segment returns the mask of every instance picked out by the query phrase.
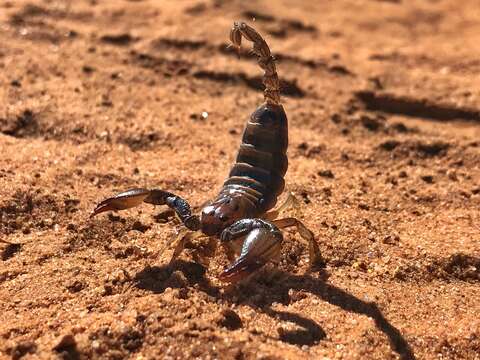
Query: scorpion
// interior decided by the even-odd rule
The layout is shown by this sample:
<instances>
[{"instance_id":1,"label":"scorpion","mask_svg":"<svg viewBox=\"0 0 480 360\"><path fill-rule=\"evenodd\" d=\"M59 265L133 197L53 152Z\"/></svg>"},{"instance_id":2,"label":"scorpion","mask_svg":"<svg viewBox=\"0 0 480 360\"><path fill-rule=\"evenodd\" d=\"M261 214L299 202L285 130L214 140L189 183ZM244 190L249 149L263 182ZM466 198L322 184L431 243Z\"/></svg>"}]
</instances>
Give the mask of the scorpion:
<instances>
[{"instance_id":1,"label":"scorpion","mask_svg":"<svg viewBox=\"0 0 480 360\"><path fill-rule=\"evenodd\" d=\"M311 267L321 259L318 245L311 230L295 217L277 219L281 210L288 206L294 199L291 193L286 202L276 210L271 210L275 207L279 195L283 192L285 185L284 177L288 166L288 161L286 153L288 145L288 122L284 109L280 102L280 83L275 64L275 60L266 42L256 30L244 22L235 22L230 32L231 45L240 55L242 37L253 43L252 52L257 56L258 64L263 70L264 102L252 113L243 133L242 142L234 165L216 198L204 206L200 215L194 215L188 202L179 196L167 191L156 189L134 188L118 194L99 203L94 210L90 217L109 210L117 211L135 207L143 202L155 205L165 205L174 211L185 227L183 237L179 238L172 257L172 262L183 251L187 238L186 233L196 233L214 239L222 244L231 263L218 277L220 281L233 283L248 277L269 262L279 260L283 238L280 228L295 227L300 236L309 243L309 261Z\"/></svg>"}]
</instances>

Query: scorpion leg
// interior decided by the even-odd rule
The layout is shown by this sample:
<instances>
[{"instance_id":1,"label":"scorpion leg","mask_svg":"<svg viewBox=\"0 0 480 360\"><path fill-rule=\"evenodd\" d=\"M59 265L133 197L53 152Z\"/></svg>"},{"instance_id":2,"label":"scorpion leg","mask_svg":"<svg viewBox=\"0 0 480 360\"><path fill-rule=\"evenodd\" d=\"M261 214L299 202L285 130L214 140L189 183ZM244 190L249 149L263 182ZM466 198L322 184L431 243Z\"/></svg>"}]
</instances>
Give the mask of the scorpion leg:
<instances>
[{"instance_id":1,"label":"scorpion leg","mask_svg":"<svg viewBox=\"0 0 480 360\"><path fill-rule=\"evenodd\" d=\"M269 261L277 259L280 254L283 236L279 229L273 224L261 219L243 219L236 222L227 228L221 233L220 238L222 243L233 249L233 251L238 250L238 241L243 240L240 251L239 257L225 270L219 276L220 280L228 282L236 282L247 277L263 266Z\"/></svg>"},{"instance_id":2,"label":"scorpion leg","mask_svg":"<svg viewBox=\"0 0 480 360\"><path fill-rule=\"evenodd\" d=\"M99 203L94 210L90 217L93 217L100 213L112 210L117 211L135 207L139 205L143 202L155 205L166 205L175 211L178 216L183 223L189 230L196 231L200 229L200 224L199 217L191 214L191 209L189 205L185 200L174 194L161 190L155 189L151 190L140 188L136 188L118 194Z\"/></svg>"},{"instance_id":3,"label":"scorpion leg","mask_svg":"<svg viewBox=\"0 0 480 360\"><path fill-rule=\"evenodd\" d=\"M175 260L177 259L184 249L186 244L194 239L205 235L202 234L197 232L192 232L186 229L182 229L177 236L173 243L175 246L170 263L170 264ZM169 244L166 245L169 246Z\"/></svg>"},{"instance_id":4,"label":"scorpion leg","mask_svg":"<svg viewBox=\"0 0 480 360\"><path fill-rule=\"evenodd\" d=\"M161 254L167 249L173 247L174 249L168 265L170 265L180 256L184 249L193 243L196 239L203 239L200 244L196 243L195 246L195 251L193 254L193 259L207 269L211 258L215 253L218 241L214 238L205 235L201 232L196 231L196 232L183 228L177 232L174 241L165 243L158 253Z\"/></svg>"},{"instance_id":5,"label":"scorpion leg","mask_svg":"<svg viewBox=\"0 0 480 360\"><path fill-rule=\"evenodd\" d=\"M309 247L309 256L310 266L323 262L321 255L320 250L314 236L313 232L306 227L302 222L295 218L290 217L271 221L272 223L281 229L284 228L295 226L297 230L302 238L308 241Z\"/></svg>"},{"instance_id":6,"label":"scorpion leg","mask_svg":"<svg viewBox=\"0 0 480 360\"><path fill-rule=\"evenodd\" d=\"M273 210L265 214L264 217L265 220L270 221L277 219L280 214L281 213L286 210L292 207L295 211L295 215L297 215L300 205L298 199L292 194L294 193L289 192L287 197L283 203L275 210Z\"/></svg>"}]
</instances>

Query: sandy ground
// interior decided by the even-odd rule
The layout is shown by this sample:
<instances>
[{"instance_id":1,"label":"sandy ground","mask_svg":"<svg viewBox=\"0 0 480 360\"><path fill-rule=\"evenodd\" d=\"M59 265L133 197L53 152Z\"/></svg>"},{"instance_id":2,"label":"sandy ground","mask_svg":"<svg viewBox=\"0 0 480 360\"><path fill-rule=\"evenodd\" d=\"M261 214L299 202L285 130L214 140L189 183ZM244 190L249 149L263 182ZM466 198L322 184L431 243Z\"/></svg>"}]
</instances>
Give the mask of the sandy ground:
<instances>
[{"instance_id":1,"label":"sandy ground","mask_svg":"<svg viewBox=\"0 0 480 360\"><path fill-rule=\"evenodd\" d=\"M296 359L412 359L480 359L480 31L479 0L249 1L210 0L180 1L127 0L36 1L0 1L0 240L10 242L0 244L0 358L125 359L175 358ZM193 260L202 244L192 243L179 260L168 266L172 250L161 251L179 228L166 208L146 206L87 219L97 202L119 191L138 186L164 189L180 194L198 208L217 193L232 164L247 117L263 101L260 69L246 51L239 60L227 47L230 24L240 18L248 21L264 34L276 56L283 85L283 103L290 122L289 169L286 178L287 188L301 200L301 218L316 233L325 265L310 271L306 245L294 231L286 231L280 265L267 267L248 282L226 287L216 277L229 262L219 250L207 269Z\"/></svg>"}]
</instances>

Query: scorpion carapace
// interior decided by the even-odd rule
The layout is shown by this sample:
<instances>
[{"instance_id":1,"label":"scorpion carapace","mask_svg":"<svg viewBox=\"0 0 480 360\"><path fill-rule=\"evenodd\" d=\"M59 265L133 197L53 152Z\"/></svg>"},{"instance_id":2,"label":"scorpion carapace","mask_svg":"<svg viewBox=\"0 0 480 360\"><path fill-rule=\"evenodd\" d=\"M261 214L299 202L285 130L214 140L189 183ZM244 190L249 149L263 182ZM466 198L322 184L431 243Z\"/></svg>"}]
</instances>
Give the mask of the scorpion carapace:
<instances>
[{"instance_id":1,"label":"scorpion carapace","mask_svg":"<svg viewBox=\"0 0 480 360\"><path fill-rule=\"evenodd\" d=\"M266 101L254 111L246 125L236 161L217 197L202 209L200 216L192 214L189 204L179 196L163 190L133 189L121 193L98 204L91 216L110 210L121 210L135 207L143 202L158 205L166 205L174 210L187 229L193 231L199 231L206 236L219 237L233 263L218 277L223 281L234 282L244 278L256 271L268 262L277 259L280 254L283 236L279 229L292 226L296 227L302 237L308 241L310 261L311 265L320 260L320 252L312 232L295 218L276 219L280 211L269 211L276 205L277 199L284 189L284 176L287 170L288 162L286 153L288 145L288 121L280 100L280 84L275 65L275 61L266 42L257 31L245 23L235 23L230 34L231 45L240 51L242 37L253 43L253 53L257 56L259 65L264 71L263 82L265 86L264 97ZM178 239L172 260L180 254L188 237L188 233ZM282 208L293 200L290 196Z\"/></svg>"}]
</instances>

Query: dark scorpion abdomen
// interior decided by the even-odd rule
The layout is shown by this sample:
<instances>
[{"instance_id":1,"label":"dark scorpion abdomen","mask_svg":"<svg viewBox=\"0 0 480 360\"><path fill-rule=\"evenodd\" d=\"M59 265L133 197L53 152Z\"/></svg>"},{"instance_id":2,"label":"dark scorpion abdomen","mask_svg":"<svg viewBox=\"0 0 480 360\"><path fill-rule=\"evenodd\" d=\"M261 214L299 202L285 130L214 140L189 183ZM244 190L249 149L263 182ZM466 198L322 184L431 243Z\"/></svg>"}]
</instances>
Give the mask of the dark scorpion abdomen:
<instances>
[{"instance_id":1,"label":"dark scorpion abdomen","mask_svg":"<svg viewBox=\"0 0 480 360\"><path fill-rule=\"evenodd\" d=\"M288 121L282 105L266 103L256 109L252 114L245 128L236 161L218 197L230 194L240 194L249 199L259 214L264 213L275 206L278 197L284 189L284 176L287 170L288 164L286 153L288 145Z\"/></svg>"}]
</instances>

